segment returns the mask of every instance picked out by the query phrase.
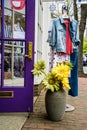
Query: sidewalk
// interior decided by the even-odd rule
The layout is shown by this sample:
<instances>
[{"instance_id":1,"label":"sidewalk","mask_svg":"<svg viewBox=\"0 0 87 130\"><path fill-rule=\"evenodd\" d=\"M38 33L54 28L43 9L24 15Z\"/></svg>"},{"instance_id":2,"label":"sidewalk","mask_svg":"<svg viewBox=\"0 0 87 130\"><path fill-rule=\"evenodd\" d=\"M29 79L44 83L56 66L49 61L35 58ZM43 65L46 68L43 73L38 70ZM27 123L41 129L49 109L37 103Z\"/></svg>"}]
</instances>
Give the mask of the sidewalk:
<instances>
[{"instance_id":1,"label":"sidewalk","mask_svg":"<svg viewBox=\"0 0 87 130\"><path fill-rule=\"evenodd\" d=\"M47 119L47 117L45 109L44 99L45 93L42 91L36 102L34 106L34 112L30 114L29 118L28 118L23 126L24 127L20 130L87 130L87 78L81 78L80 76L79 81L79 95L78 97L74 97L67 95L67 103L74 106L75 108L75 110L71 112L65 112L65 113L64 117L62 121L54 122Z\"/></svg>"},{"instance_id":2,"label":"sidewalk","mask_svg":"<svg viewBox=\"0 0 87 130\"><path fill-rule=\"evenodd\" d=\"M0 113L0 130L21 130L21 129L27 118L28 114L26 113Z\"/></svg>"}]
</instances>

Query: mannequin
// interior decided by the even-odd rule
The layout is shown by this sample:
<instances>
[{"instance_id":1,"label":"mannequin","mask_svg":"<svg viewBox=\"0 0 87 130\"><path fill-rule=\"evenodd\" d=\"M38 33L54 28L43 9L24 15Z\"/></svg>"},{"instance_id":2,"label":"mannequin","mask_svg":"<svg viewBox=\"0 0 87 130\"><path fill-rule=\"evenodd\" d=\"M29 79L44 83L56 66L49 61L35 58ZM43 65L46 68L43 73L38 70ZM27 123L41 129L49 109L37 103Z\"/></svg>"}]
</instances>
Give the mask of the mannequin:
<instances>
[{"instance_id":1,"label":"mannequin","mask_svg":"<svg viewBox=\"0 0 87 130\"><path fill-rule=\"evenodd\" d=\"M74 96L78 96L78 46L80 42L80 41L79 39L77 43L76 41L73 45L73 53L70 54L70 61L73 65L73 70L71 70L71 75L69 79L70 84L71 88L70 92L69 90L69 95ZM68 7L64 6L62 7L63 9L63 16L65 20L66 16L69 20L68 13ZM78 33L77 35L79 35Z\"/></svg>"},{"instance_id":2,"label":"mannequin","mask_svg":"<svg viewBox=\"0 0 87 130\"><path fill-rule=\"evenodd\" d=\"M57 43L62 45L61 46L55 47L57 45L52 45L55 44L54 41L55 40L56 41L57 40L55 35L54 37L53 35L57 32L54 30L55 26L54 28L55 25L54 25L52 26L51 27L48 32L48 36L50 36L50 39L49 37L47 38L51 40L48 40L50 47L51 45L50 51L50 55L49 53L50 57L50 72L52 68L52 67L56 66L58 62L69 61L70 61L70 55L73 51L72 48L72 44L73 43L69 42L67 42L68 45L66 45L66 43L65 44L64 47L65 48L67 48L67 51L63 49L63 45L61 44L64 42L66 42L64 41L63 35L59 40L58 38L59 42L62 38L63 39L62 43L61 43ZM68 11L65 5L62 9L62 19L60 19L58 19L59 25L57 25L58 27L56 27L57 29L58 28L58 31L59 37L63 32L64 31L62 25L61 27L62 23L61 25L62 21L65 25L65 20L69 20L68 13L67 14ZM52 24L53 22L57 20L55 19L51 21L51 26ZM67 41L71 41L70 36L68 39L65 40ZM51 39L51 35L52 33L52 38ZM61 50L58 49L59 48L61 48ZM61 20L61 24L60 21L60 20ZM68 44L69 43L70 43L70 45ZM57 47L57 50L56 49Z\"/></svg>"},{"instance_id":3,"label":"mannequin","mask_svg":"<svg viewBox=\"0 0 87 130\"><path fill-rule=\"evenodd\" d=\"M78 54L77 56L78 50L78 46L80 42L79 38L78 29L78 25L77 21L69 18L68 13L68 9L67 5L63 5L65 6L62 6L62 17L60 17L56 19L54 19L52 27L51 34L50 42L49 44L51 48L50 53L50 72L52 68L52 67L57 66L55 65L59 62L68 61L70 61L73 65L74 70L71 71L71 75L69 79L70 84L71 88L70 92L69 90L69 95L74 96L78 96L78 67L77 63L78 61ZM66 110L64 111L71 111L75 109L74 107L68 104L66 104ZM74 54L75 51L75 56Z\"/></svg>"}]
</instances>

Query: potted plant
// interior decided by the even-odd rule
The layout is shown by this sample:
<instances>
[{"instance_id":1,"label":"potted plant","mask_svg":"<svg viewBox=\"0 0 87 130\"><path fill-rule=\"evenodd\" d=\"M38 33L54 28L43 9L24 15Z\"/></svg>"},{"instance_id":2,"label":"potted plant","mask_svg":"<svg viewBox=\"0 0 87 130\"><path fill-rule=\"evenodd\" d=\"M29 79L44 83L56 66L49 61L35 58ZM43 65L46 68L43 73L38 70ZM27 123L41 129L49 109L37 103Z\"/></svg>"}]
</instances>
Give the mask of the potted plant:
<instances>
[{"instance_id":1,"label":"potted plant","mask_svg":"<svg viewBox=\"0 0 87 130\"><path fill-rule=\"evenodd\" d=\"M51 72L47 73L45 71L46 65L45 67L45 62L42 60L38 61L38 62L34 64L34 69L32 70L32 74L34 75L41 76L39 75L44 75L44 77L42 81L42 86L46 91L45 99L45 103L46 111L50 120L55 121L61 120L63 117L65 112L66 102L66 89L70 89L70 87L68 79L70 75L70 71L72 68L72 64L70 62L66 62L58 63L57 66L53 67Z\"/></svg>"}]
</instances>

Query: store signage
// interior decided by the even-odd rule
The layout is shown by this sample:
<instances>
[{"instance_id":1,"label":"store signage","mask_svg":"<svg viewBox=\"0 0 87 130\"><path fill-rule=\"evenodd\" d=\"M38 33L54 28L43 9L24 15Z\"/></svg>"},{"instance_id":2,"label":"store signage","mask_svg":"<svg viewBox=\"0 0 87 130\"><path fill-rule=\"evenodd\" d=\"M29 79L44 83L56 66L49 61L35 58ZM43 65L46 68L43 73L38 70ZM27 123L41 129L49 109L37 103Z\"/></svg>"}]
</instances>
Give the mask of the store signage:
<instances>
[{"instance_id":1,"label":"store signage","mask_svg":"<svg viewBox=\"0 0 87 130\"><path fill-rule=\"evenodd\" d=\"M25 0L10 0L11 6L12 8L16 10L20 10L24 8L25 6Z\"/></svg>"},{"instance_id":2,"label":"store signage","mask_svg":"<svg viewBox=\"0 0 87 130\"><path fill-rule=\"evenodd\" d=\"M77 0L77 4L87 4L87 0Z\"/></svg>"}]
</instances>

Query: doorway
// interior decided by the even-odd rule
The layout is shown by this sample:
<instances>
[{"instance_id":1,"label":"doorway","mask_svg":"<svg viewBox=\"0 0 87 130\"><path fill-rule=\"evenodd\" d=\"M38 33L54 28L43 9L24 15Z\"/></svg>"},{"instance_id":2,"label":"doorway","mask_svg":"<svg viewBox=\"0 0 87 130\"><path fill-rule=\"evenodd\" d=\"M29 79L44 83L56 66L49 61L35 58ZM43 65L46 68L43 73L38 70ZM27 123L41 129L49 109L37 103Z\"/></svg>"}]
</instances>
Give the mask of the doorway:
<instances>
[{"instance_id":1,"label":"doorway","mask_svg":"<svg viewBox=\"0 0 87 130\"><path fill-rule=\"evenodd\" d=\"M33 111L33 77L31 71L33 69L34 55L34 30L35 6L35 0L29 1L25 1L23 8L20 7L21 3L20 2L21 0L13 2L15 1L13 0L0 0L0 107L0 112L22 112ZM14 5L13 7L12 5L12 1ZM16 7L18 8L13 8ZM32 7L32 11L31 9Z\"/></svg>"}]
</instances>

